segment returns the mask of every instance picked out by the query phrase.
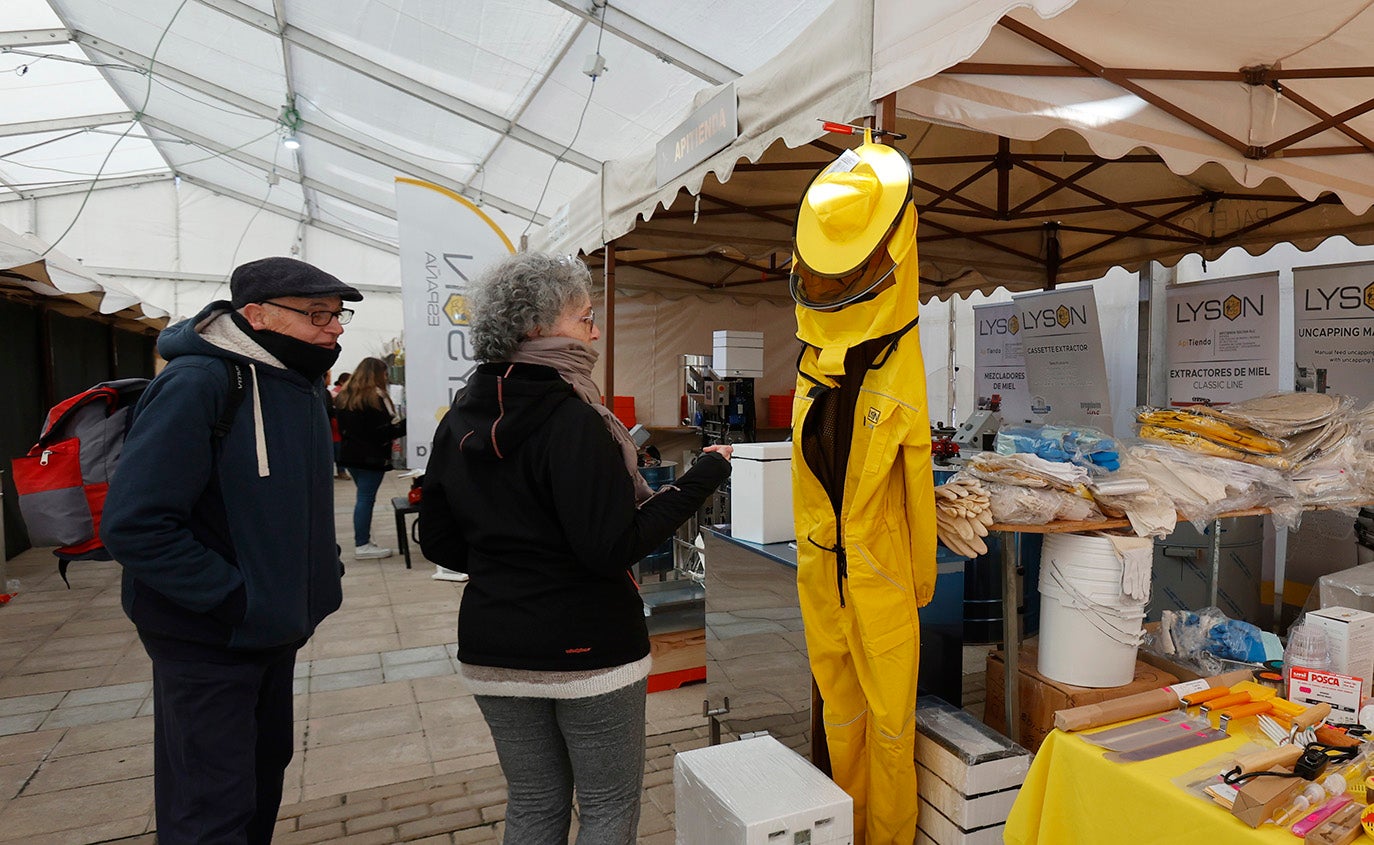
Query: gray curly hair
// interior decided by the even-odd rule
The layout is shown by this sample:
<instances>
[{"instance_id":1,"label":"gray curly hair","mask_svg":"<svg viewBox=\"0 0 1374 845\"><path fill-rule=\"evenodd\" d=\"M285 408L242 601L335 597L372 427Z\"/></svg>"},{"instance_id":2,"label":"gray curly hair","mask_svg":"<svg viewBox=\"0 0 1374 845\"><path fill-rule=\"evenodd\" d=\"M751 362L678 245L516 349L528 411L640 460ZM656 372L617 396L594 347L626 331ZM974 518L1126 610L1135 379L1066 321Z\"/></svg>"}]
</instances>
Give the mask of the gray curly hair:
<instances>
[{"instance_id":1,"label":"gray curly hair","mask_svg":"<svg viewBox=\"0 0 1374 845\"><path fill-rule=\"evenodd\" d=\"M590 299L590 272L581 260L534 252L522 252L506 257L485 269L474 281L468 292L469 317L475 356L482 361L499 361L507 359L521 342L536 328L546 329L552 326L566 309Z\"/></svg>"}]
</instances>

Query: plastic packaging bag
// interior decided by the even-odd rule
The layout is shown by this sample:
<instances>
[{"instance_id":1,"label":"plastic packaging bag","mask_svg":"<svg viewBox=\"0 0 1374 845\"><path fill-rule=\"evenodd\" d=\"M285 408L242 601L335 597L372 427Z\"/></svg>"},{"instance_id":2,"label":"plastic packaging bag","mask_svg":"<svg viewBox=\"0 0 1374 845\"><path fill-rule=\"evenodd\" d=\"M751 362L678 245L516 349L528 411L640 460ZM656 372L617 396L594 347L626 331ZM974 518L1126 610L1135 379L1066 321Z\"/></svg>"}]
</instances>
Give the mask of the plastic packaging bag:
<instances>
[{"instance_id":1,"label":"plastic packaging bag","mask_svg":"<svg viewBox=\"0 0 1374 845\"><path fill-rule=\"evenodd\" d=\"M1270 454L1257 454L1233 448L1200 435L1174 429L1151 425L1140 425L1138 431L1140 437L1144 440L1168 444L1202 454L1284 470L1289 469L1293 463L1283 455Z\"/></svg>"},{"instance_id":2,"label":"plastic packaging bag","mask_svg":"<svg viewBox=\"0 0 1374 845\"><path fill-rule=\"evenodd\" d=\"M1008 484L993 483L988 485L993 516L996 522L1006 524L1044 524L1058 520L1067 521L1100 521L1105 519L1093 502L1081 496L1055 489L1025 487Z\"/></svg>"},{"instance_id":3,"label":"plastic packaging bag","mask_svg":"<svg viewBox=\"0 0 1374 845\"><path fill-rule=\"evenodd\" d=\"M1077 465L1046 460L1033 454L1019 453L1008 455L981 453L973 456L967 463L965 471L983 481L1037 488L1052 487L1063 490L1072 491L1081 487L1090 477L1087 470Z\"/></svg>"},{"instance_id":4,"label":"plastic packaging bag","mask_svg":"<svg viewBox=\"0 0 1374 845\"><path fill-rule=\"evenodd\" d=\"M1367 503L1374 495L1370 488L1369 468L1355 436L1347 436L1333 448L1305 462L1291 472L1290 477L1299 500L1305 506L1319 506L1349 510L1353 518L1360 505Z\"/></svg>"},{"instance_id":5,"label":"plastic packaging bag","mask_svg":"<svg viewBox=\"0 0 1374 845\"><path fill-rule=\"evenodd\" d=\"M1201 454L1159 443L1143 442L1129 448L1128 469L1143 475L1162 493L1170 498L1179 512L1201 531L1223 512L1263 507L1271 509L1279 526L1287 528L1298 524L1302 507L1291 481L1274 469Z\"/></svg>"},{"instance_id":6,"label":"plastic packaging bag","mask_svg":"<svg viewBox=\"0 0 1374 845\"><path fill-rule=\"evenodd\" d=\"M1142 406L1135 409L1135 420L1142 426L1150 426L1185 433L1204 438L1233 450L1256 454L1273 455L1283 452L1289 445L1281 439L1269 437L1245 425L1239 425L1232 421L1188 409L1160 408Z\"/></svg>"},{"instance_id":7,"label":"plastic packaging bag","mask_svg":"<svg viewBox=\"0 0 1374 845\"><path fill-rule=\"evenodd\" d=\"M1220 407L1197 406L1197 411L1247 426L1272 437L1285 438L1319 426L1334 417L1352 410L1355 403L1353 398L1345 395L1307 392L1278 392Z\"/></svg>"},{"instance_id":8,"label":"plastic packaging bag","mask_svg":"<svg viewBox=\"0 0 1374 845\"><path fill-rule=\"evenodd\" d=\"M1041 426L1015 426L1004 428L997 434L994 448L999 455L1022 453L1032 454L1050 461L1069 462L1110 471L1119 468L1119 454L1116 441L1101 430L1084 426L1045 425Z\"/></svg>"}]
</instances>

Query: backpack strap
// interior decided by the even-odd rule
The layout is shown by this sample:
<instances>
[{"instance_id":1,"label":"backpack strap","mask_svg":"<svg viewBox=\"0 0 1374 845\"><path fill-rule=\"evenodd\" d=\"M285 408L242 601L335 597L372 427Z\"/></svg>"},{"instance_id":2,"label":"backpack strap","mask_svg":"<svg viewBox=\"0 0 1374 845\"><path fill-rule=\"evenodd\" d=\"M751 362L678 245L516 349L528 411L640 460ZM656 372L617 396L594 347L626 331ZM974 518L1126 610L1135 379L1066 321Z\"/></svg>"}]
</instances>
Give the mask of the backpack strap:
<instances>
[{"instance_id":1,"label":"backpack strap","mask_svg":"<svg viewBox=\"0 0 1374 845\"><path fill-rule=\"evenodd\" d=\"M229 382L229 392L227 401L220 417L212 428L213 438L217 440L224 438L231 428L238 409L242 402L246 393L246 380L242 365L228 359L221 359L224 363L228 372Z\"/></svg>"}]
</instances>

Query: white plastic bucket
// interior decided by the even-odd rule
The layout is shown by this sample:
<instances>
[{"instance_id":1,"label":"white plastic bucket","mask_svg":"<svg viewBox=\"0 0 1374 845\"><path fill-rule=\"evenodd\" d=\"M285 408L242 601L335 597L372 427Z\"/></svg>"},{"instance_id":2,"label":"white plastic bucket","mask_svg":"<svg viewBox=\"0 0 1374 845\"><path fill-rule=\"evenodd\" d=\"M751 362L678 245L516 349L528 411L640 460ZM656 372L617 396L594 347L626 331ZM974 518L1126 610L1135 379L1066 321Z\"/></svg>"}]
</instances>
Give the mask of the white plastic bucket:
<instances>
[{"instance_id":1,"label":"white plastic bucket","mask_svg":"<svg viewBox=\"0 0 1374 845\"><path fill-rule=\"evenodd\" d=\"M1041 618L1038 670L1046 678L1077 686L1097 688L1121 686L1133 681L1138 647L1141 641L1146 602L1126 596L1122 590L1122 564L1108 538L1080 535L1059 534L1046 536L1042 556L1040 580Z\"/></svg>"}]
</instances>

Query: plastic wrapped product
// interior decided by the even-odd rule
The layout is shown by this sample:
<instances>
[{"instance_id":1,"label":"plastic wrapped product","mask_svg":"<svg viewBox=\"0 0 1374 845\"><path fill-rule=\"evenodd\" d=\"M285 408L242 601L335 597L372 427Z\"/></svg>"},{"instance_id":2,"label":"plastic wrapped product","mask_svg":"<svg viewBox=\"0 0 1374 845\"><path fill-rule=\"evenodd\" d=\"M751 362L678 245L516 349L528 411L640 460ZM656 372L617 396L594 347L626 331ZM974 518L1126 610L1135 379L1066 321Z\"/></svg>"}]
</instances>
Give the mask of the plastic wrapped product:
<instances>
[{"instance_id":1,"label":"plastic wrapped product","mask_svg":"<svg viewBox=\"0 0 1374 845\"><path fill-rule=\"evenodd\" d=\"M1030 487L1054 487L1058 489L1072 491L1086 483L1091 478L1086 469L1076 465L1045 460L1032 454L1019 453L1010 455L1002 455L991 453L980 453L970 458L965 471L983 481Z\"/></svg>"},{"instance_id":2,"label":"plastic wrapped product","mask_svg":"<svg viewBox=\"0 0 1374 845\"><path fill-rule=\"evenodd\" d=\"M1162 442L1203 454L1284 470L1291 467L1291 461L1281 455L1271 454L1256 454L1231 447L1203 436L1175 429L1142 423L1139 427L1139 434L1142 439Z\"/></svg>"},{"instance_id":3,"label":"plastic wrapped product","mask_svg":"<svg viewBox=\"0 0 1374 845\"><path fill-rule=\"evenodd\" d=\"M1135 412L1137 422L1143 425L1153 426L1199 436L1232 449L1255 454L1275 455L1284 451L1288 444L1277 438L1269 437L1247 426L1235 424L1228 420L1183 409L1164 409L1149 407L1139 407Z\"/></svg>"},{"instance_id":4,"label":"plastic wrapped product","mask_svg":"<svg viewBox=\"0 0 1374 845\"><path fill-rule=\"evenodd\" d=\"M1289 476L1303 506L1320 506L1348 510L1352 518L1360 507L1374 498L1374 492L1369 487L1368 468L1355 438L1349 435L1333 448L1305 462L1293 470Z\"/></svg>"},{"instance_id":5,"label":"plastic wrapped product","mask_svg":"<svg viewBox=\"0 0 1374 845\"><path fill-rule=\"evenodd\" d=\"M1142 476L1124 471L1111 474L1109 484L1096 479L1092 486L1093 496L1103 513L1115 517L1123 516L1130 521L1133 532L1140 537L1166 537L1175 530L1177 519L1177 510L1172 500L1162 492L1153 486Z\"/></svg>"},{"instance_id":6,"label":"plastic wrapped product","mask_svg":"<svg viewBox=\"0 0 1374 845\"><path fill-rule=\"evenodd\" d=\"M1229 511L1263 507L1271 509L1280 527L1291 527L1298 523L1301 513L1301 504L1290 480L1274 469L1202 454L1160 443L1143 442L1129 448L1130 469L1145 476L1158 489L1173 501L1177 510L1200 530L1219 515Z\"/></svg>"},{"instance_id":7,"label":"plastic wrapped product","mask_svg":"<svg viewBox=\"0 0 1374 845\"><path fill-rule=\"evenodd\" d=\"M1285 438L1318 426L1335 416L1350 411L1354 405L1354 399L1345 395L1307 392L1280 392L1219 407L1197 406L1198 412L1245 425L1272 437Z\"/></svg>"},{"instance_id":8,"label":"plastic wrapped product","mask_svg":"<svg viewBox=\"0 0 1374 845\"><path fill-rule=\"evenodd\" d=\"M1083 426L1046 425L1042 426L1015 426L1004 428L997 434L994 449L1000 455L1011 455L1019 453L1032 454L1050 461L1067 462L1111 471L1119 467L1119 455L1116 442L1106 433L1094 428Z\"/></svg>"},{"instance_id":9,"label":"plastic wrapped product","mask_svg":"<svg viewBox=\"0 0 1374 845\"><path fill-rule=\"evenodd\" d=\"M990 484L992 513L996 522L1006 524L1036 525L1059 521L1100 521L1105 519L1093 502L1078 495L1058 490L1023 487L1006 484Z\"/></svg>"}]
</instances>

